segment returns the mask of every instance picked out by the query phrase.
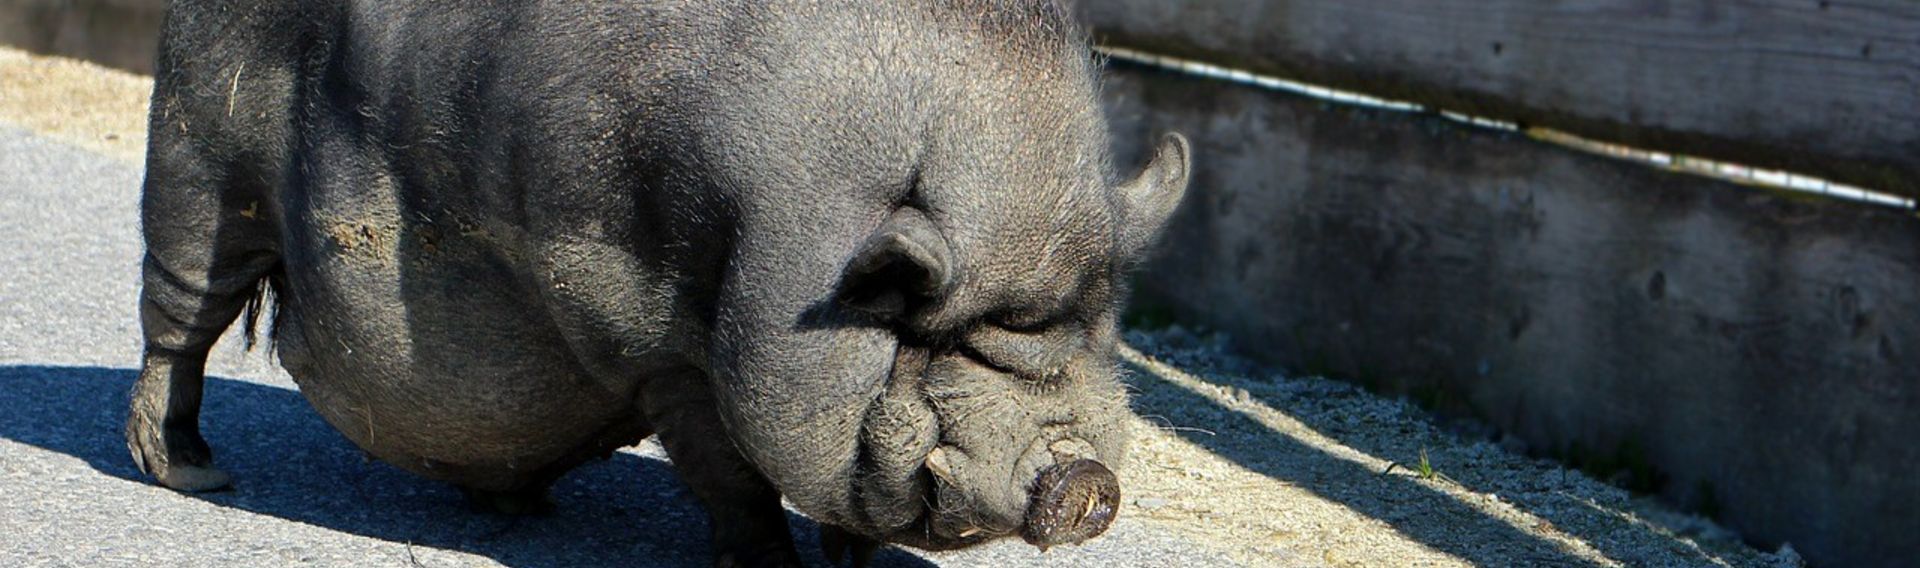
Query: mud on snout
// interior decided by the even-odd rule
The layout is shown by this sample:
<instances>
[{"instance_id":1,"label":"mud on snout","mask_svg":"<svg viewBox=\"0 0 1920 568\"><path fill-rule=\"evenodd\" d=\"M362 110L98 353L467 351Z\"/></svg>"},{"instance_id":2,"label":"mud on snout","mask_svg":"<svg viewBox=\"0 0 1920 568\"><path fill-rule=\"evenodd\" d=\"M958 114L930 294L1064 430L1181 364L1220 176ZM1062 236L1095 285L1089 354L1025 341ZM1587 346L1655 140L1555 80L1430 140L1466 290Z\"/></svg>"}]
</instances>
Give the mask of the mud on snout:
<instances>
[{"instance_id":1,"label":"mud on snout","mask_svg":"<svg viewBox=\"0 0 1920 568\"><path fill-rule=\"evenodd\" d=\"M1121 482L1112 470L1121 461L1128 437L1126 397L1110 357L1095 356L1091 350L1042 383L995 370L962 354L927 348L901 347L886 392L867 413L854 482L853 500L858 526L842 528L883 540L930 550L954 549L1015 535L1040 548L1079 543L1102 534L1117 517Z\"/></svg>"}]
</instances>

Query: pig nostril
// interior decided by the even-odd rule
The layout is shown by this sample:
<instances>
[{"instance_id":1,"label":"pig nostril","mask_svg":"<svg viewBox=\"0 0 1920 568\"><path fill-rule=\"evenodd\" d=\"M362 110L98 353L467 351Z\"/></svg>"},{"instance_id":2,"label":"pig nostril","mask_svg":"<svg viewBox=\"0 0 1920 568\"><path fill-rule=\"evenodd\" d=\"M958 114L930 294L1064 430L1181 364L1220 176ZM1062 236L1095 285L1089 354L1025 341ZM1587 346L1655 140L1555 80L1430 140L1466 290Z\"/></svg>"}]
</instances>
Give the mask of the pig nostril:
<instances>
[{"instance_id":1,"label":"pig nostril","mask_svg":"<svg viewBox=\"0 0 1920 568\"><path fill-rule=\"evenodd\" d=\"M1115 517L1120 496L1117 478L1107 467L1094 460L1079 459L1046 467L1039 473L1031 490L1029 507L1021 535L1028 543L1044 548L1055 545L1079 543L1105 532Z\"/></svg>"}]
</instances>

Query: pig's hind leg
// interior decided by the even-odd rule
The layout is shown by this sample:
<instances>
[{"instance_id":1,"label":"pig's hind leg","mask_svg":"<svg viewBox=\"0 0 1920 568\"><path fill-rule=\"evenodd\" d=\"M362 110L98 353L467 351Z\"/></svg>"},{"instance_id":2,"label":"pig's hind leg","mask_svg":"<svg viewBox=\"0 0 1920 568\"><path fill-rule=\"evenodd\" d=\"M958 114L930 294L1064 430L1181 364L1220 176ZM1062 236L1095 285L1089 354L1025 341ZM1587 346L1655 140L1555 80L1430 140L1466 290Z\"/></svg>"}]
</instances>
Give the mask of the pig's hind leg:
<instances>
[{"instance_id":1,"label":"pig's hind leg","mask_svg":"<svg viewBox=\"0 0 1920 568\"><path fill-rule=\"evenodd\" d=\"M215 342L250 305L257 316L280 267L276 206L269 197L281 171L277 164L286 127L284 107L261 92L274 93L268 61L191 55L204 49L190 30L170 29L156 75L146 175L142 188L141 225L146 251L142 263L139 315L145 341L141 371L133 390L124 434L135 465L170 489L201 492L228 486L229 475L212 467L212 454L199 429L205 361ZM204 3L176 3L176 13L205 9Z\"/></svg>"},{"instance_id":2,"label":"pig's hind leg","mask_svg":"<svg viewBox=\"0 0 1920 568\"><path fill-rule=\"evenodd\" d=\"M269 276L279 263L264 232L248 225L265 225L258 201L235 204L208 165L180 156L162 157L157 149L151 159L143 197L143 230L148 251L143 258L139 312L145 341L141 372L133 390L126 432L127 443L137 466L167 487L187 491L214 490L228 485L228 475L211 467L211 453L198 428L206 359L214 343L249 305L260 310Z\"/></svg>"}]
</instances>

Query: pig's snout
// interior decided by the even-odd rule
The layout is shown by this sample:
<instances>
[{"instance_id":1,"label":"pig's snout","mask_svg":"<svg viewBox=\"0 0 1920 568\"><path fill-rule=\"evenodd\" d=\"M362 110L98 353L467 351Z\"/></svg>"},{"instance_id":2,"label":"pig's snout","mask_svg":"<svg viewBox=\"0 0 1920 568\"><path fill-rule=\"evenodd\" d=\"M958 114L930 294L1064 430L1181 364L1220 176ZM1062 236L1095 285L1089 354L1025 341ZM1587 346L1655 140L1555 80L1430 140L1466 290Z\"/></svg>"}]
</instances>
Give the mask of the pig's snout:
<instances>
[{"instance_id":1,"label":"pig's snout","mask_svg":"<svg viewBox=\"0 0 1920 568\"><path fill-rule=\"evenodd\" d=\"M1042 549L1061 544L1076 544L1100 535L1107 530L1116 516L1120 497L1118 480L1114 473L1100 462L1089 459L1073 459L1042 468L1030 489L1030 499L1021 533L1025 541Z\"/></svg>"},{"instance_id":2,"label":"pig's snout","mask_svg":"<svg viewBox=\"0 0 1920 568\"><path fill-rule=\"evenodd\" d=\"M1121 493L1117 475L1102 462L1098 447L1079 437L1040 436L1016 459L1007 459L1004 453L981 456L953 446L936 446L925 457L924 468L933 483L925 514L915 529L891 532L888 540L934 550L961 548L1018 533L1024 541L1042 549L1065 544L1078 544L1105 533L1117 516Z\"/></svg>"}]
</instances>

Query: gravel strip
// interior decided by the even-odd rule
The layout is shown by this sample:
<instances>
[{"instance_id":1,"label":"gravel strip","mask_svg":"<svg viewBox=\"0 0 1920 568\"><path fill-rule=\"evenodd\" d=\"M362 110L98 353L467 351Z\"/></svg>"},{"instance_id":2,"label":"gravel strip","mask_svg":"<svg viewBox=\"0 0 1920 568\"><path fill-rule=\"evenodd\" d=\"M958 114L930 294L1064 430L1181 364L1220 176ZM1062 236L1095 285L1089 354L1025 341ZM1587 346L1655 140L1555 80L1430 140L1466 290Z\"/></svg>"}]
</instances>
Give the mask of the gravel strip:
<instances>
[{"instance_id":1,"label":"gravel strip","mask_svg":"<svg viewBox=\"0 0 1920 568\"><path fill-rule=\"evenodd\" d=\"M1163 521L1247 563L1310 566L1466 566L1572 565L1579 566L1800 566L1801 560L1788 548L1773 554L1758 552L1710 521L1681 513L1547 460L1531 459L1506 450L1491 440L1455 436L1410 402L1376 397L1350 384L1324 378L1290 378L1227 352L1225 335L1198 335L1177 326L1159 331L1129 331L1122 355L1134 372L1135 405L1154 431L1127 472L1129 487L1139 487L1131 512Z\"/></svg>"}]
</instances>

